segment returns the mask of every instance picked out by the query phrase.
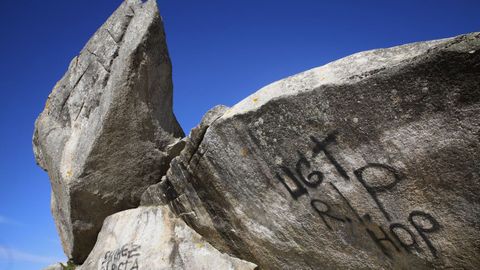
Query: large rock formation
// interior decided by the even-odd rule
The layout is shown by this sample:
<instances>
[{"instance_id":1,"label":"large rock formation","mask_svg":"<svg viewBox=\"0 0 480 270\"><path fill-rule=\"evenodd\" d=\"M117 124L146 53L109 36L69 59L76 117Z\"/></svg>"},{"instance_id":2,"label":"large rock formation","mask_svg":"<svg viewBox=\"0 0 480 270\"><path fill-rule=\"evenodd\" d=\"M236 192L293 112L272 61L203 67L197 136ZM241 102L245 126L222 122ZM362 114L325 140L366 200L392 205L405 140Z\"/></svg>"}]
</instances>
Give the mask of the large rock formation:
<instances>
[{"instance_id":1,"label":"large rock formation","mask_svg":"<svg viewBox=\"0 0 480 270\"><path fill-rule=\"evenodd\" d=\"M171 67L161 20L155 0L126 0L90 40L54 88L37 122L34 137L34 150L37 161L49 174L52 185L52 210L67 256L82 269L255 269L257 263L261 269L480 269L480 78L480 33L359 53L271 84L231 108L219 106L208 112L186 139L172 112Z\"/></svg>"},{"instance_id":2,"label":"large rock formation","mask_svg":"<svg viewBox=\"0 0 480 270\"><path fill-rule=\"evenodd\" d=\"M141 194L148 186L158 182L165 173L172 158L178 151L176 144L183 133L172 112L172 92L171 69L162 22L155 1L126 0L88 42L78 56L73 59L64 77L57 83L49 97L44 110L37 120L33 142L36 160L49 174L52 186L52 210L66 255L77 263L82 263L93 247L104 218L119 211L138 206Z\"/></svg>"},{"instance_id":3,"label":"large rock formation","mask_svg":"<svg viewBox=\"0 0 480 270\"><path fill-rule=\"evenodd\" d=\"M237 259L221 253L215 249L179 218L174 216L166 206L154 207L142 207L117 213L107 218L98 237L98 242L85 262L78 270L88 270L92 269L105 270L117 269L121 270L146 269L164 270L171 269L210 270L252 270L256 268L254 264Z\"/></svg>"},{"instance_id":4,"label":"large rock formation","mask_svg":"<svg viewBox=\"0 0 480 270\"><path fill-rule=\"evenodd\" d=\"M169 204L187 223L219 249L258 264L261 269L413 269L449 268L462 269L480 269L480 197L480 32L454 38L413 44L359 53L318 68L284 79L263 88L230 109L218 108L208 114L201 125L192 132L181 155L173 160L166 177L158 184L149 188L142 198L144 204Z\"/></svg>"}]
</instances>

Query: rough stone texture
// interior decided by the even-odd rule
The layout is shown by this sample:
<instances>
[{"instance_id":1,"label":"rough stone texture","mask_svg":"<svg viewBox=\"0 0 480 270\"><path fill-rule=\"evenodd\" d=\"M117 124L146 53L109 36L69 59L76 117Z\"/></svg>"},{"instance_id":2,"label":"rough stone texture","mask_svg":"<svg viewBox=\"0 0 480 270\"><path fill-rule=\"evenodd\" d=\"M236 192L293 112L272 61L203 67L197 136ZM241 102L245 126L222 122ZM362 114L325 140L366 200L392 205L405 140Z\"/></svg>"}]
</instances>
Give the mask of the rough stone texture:
<instances>
[{"instance_id":1,"label":"rough stone texture","mask_svg":"<svg viewBox=\"0 0 480 270\"><path fill-rule=\"evenodd\" d=\"M190 132L189 136L181 140L181 143L178 143L183 151L183 155L190 158L195 151L202 140L206 130L210 124L223 115L229 108L221 104L209 110L202 119L200 124ZM164 176L160 182L147 188L147 189L143 194L141 200L141 205L147 206L150 205L163 205L167 203L178 196L175 190L171 185L166 176ZM177 162L173 162L171 165L174 171L178 166L182 166ZM179 173L183 172L181 168L178 172Z\"/></svg>"},{"instance_id":2,"label":"rough stone texture","mask_svg":"<svg viewBox=\"0 0 480 270\"><path fill-rule=\"evenodd\" d=\"M186 225L184 221L177 217L165 206L142 207L117 213L107 218L99 235L98 240L92 252L79 270L91 270L96 269L100 270L113 269L129 270L136 269L153 269L157 270L168 269L211 270L253 270L257 266L253 264L224 254L215 249L193 230Z\"/></svg>"},{"instance_id":3,"label":"rough stone texture","mask_svg":"<svg viewBox=\"0 0 480 270\"><path fill-rule=\"evenodd\" d=\"M64 77L57 83L48 99L44 110L37 120L33 141L36 160L49 174L52 186L52 210L66 255L77 263L82 263L93 247L104 218L119 211L138 206L141 195L148 186L158 182L165 173L171 159L180 150L176 146L183 133L172 112L172 94L171 65L166 45L162 21L155 1L126 0L93 36L79 54L72 61Z\"/></svg>"},{"instance_id":4,"label":"rough stone texture","mask_svg":"<svg viewBox=\"0 0 480 270\"><path fill-rule=\"evenodd\" d=\"M222 116L209 117L192 132L181 155L173 160L165 178L147 191L142 202L146 204L167 204L193 228L220 250L257 264L262 269L440 269L480 269L480 263L480 82L480 32L454 38L413 44L359 53L271 84L260 90L225 112Z\"/></svg>"}]
</instances>

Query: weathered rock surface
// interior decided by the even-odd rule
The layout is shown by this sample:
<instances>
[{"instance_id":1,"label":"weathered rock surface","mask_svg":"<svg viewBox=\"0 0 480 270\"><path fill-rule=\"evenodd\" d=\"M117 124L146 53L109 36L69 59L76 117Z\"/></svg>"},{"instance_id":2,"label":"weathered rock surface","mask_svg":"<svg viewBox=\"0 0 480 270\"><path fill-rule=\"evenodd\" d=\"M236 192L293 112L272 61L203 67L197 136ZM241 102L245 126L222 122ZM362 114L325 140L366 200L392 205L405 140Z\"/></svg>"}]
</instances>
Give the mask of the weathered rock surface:
<instances>
[{"instance_id":1,"label":"weathered rock surface","mask_svg":"<svg viewBox=\"0 0 480 270\"><path fill-rule=\"evenodd\" d=\"M172 112L172 94L171 65L166 45L162 21L155 1L126 0L88 42L78 56L73 59L66 74L56 85L49 97L44 110L37 120L33 142L36 160L49 174L52 186L52 210L66 255L77 263L82 263L93 247L104 218L119 211L138 206L141 195L147 187L159 181L168 168L169 161L180 151L175 145L183 133Z\"/></svg>"},{"instance_id":2,"label":"weathered rock surface","mask_svg":"<svg viewBox=\"0 0 480 270\"><path fill-rule=\"evenodd\" d=\"M141 200L145 204L167 204L194 229L220 250L257 264L262 269L456 269L480 269L480 48L480 32L454 38L413 44L359 53L274 83L260 90L222 114L222 110L214 110L190 136L181 155L173 160L165 178L158 184L149 188Z\"/></svg>"},{"instance_id":3,"label":"weathered rock surface","mask_svg":"<svg viewBox=\"0 0 480 270\"><path fill-rule=\"evenodd\" d=\"M200 124L196 128L192 129L188 137L184 138L181 142L182 144L183 154L184 158L191 158L193 153L196 151L198 146L201 142L208 126L213 122L224 114L229 108L223 105L218 105L207 112L203 117ZM143 194L141 200L141 205L147 206L150 205L163 205L178 197L178 195L168 179L165 175L160 182L147 188L147 189ZM171 164L173 170L182 165L176 161ZM176 172L182 174L182 167ZM190 190L194 195L194 190ZM184 179L184 181L188 181L188 179ZM199 200L198 203L202 203Z\"/></svg>"},{"instance_id":4,"label":"weathered rock surface","mask_svg":"<svg viewBox=\"0 0 480 270\"><path fill-rule=\"evenodd\" d=\"M97 242L92 252L79 270L88 270L97 269L102 270L119 269L123 270L140 269L153 269L157 270L168 269L213 270L254 270L256 265L219 252L208 243L196 232L186 225L184 221L177 217L165 206L154 206L152 207L140 207L136 209L128 210L112 215L106 219L98 238Z\"/></svg>"}]
</instances>

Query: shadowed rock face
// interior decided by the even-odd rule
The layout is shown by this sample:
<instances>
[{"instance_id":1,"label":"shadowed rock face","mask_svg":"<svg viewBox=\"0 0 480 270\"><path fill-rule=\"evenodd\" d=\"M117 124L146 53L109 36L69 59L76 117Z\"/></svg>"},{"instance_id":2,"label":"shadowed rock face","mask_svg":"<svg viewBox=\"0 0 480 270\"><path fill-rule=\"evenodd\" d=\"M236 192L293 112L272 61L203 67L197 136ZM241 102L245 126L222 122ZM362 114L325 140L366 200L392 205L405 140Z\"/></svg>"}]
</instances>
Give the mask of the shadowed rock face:
<instances>
[{"instance_id":1,"label":"shadowed rock face","mask_svg":"<svg viewBox=\"0 0 480 270\"><path fill-rule=\"evenodd\" d=\"M73 59L65 75L56 85L49 96L44 110L36 121L33 143L36 160L49 174L52 186L52 211L66 255L77 263L83 262L93 247L104 218L119 211L138 206L141 195L148 186L158 182L167 170L169 162L179 151L175 145L183 133L172 112L172 94L171 65L166 45L162 21L155 1L126 0L88 42L77 57Z\"/></svg>"},{"instance_id":2,"label":"shadowed rock face","mask_svg":"<svg viewBox=\"0 0 480 270\"><path fill-rule=\"evenodd\" d=\"M136 209L127 210L113 215L107 218L98 237L95 247L85 262L79 269L89 270L94 269L145 269L166 270L171 269L202 270L206 269L217 270L253 270L257 266L253 264L224 254L215 249L196 232L186 225L184 221L177 217L165 206L155 206L151 207L140 207Z\"/></svg>"},{"instance_id":3,"label":"shadowed rock face","mask_svg":"<svg viewBox=\"0 0 480 270\"><path fill-rule=\"evenodd\" d=\"M142 198L144 204L169 204L176 213L217 248L258 264L263 269L410 269L455 268L480 269L479 244L480 216L480 33L474 33L450 39L417 43L386 49L363 52L282 80L263 88L230 109L216 108L191 134L181 155L173 160L167 174L160 183L149 188Z\"/></svg>"}]
</instances>

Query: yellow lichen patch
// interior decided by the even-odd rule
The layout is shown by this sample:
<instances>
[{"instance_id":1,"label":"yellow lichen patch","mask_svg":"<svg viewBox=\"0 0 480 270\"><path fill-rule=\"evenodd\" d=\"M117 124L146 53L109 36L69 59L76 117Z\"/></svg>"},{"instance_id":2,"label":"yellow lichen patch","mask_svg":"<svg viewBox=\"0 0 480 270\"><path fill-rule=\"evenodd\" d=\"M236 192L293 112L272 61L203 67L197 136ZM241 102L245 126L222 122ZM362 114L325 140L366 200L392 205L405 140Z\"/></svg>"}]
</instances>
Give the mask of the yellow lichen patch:
<instances>
[{"instance_id":1,"label":"yellow lichen patch","mask_svg":"<svg viewBox=\"0 0 480 270\"><path fill-rule=\"evenodd\" d=\"M222 117L228 117L232 115L232 109L231 108L229 109L224 113Z\"/></svg>"},{"instance_id":2,"label":"yellow lichen patch","mask_svg":"<svg viewBox=\"0 0 480 270\"><path fill-rule=\"evenodd\" d=\"M73 176L71 175L73 174L71 170L69 170L66 172L66 176L69 177Z\"/></svg>"},{"instance_id":3,"label":"yellow lichen patch","mask_svg":"<svg viewBox=\"0 0 480 270\"><path fill-rule=\"evenodd\" d=\"M253 102L257 102L258 100L258 98L256 97L252 99Z\"/></svg>"},{"instance_id":4,"label":"yellow lichen patch","mask_svg":"<svg viewBox=\"0 0 480 270\"><path fill-rule=\"evenodd\" d=\"M246 157L248 154L248 149L246 148L242 148L240 152L240 154L243 156L241 157Z\"/></svg>"},{"instance_id":5,"label":"yellow lichen patch","mask_svg":"<svg viewBox=\"0 0 480 270\"><path fill-rule=\"evenodd\" d=\"M50 98L47 98L47 100L45 104L44 110L49 110L50 106Z\"/></svg>"},{"instance_id":6,"label":"yellow lichen patch","mask_svg":"<svg viewBox=\"0 0 480 270\"><path fill-rule=\"evenodd\" d=\"M51 91L53 92L57 89L60 83L60 81L57 81L55 85L54 86L53 90Z\"/></svg>"},{"instance_id":7,"label":"yellow lichen patch","mask_svg":"<svg viewBox=\"0 0 480 270\"><path fill-rule=\"evenodd\" d=\"M206 245L203 243L197 243L194 245L198 248L202 248Z\"/></svg>"}]
</instances>

